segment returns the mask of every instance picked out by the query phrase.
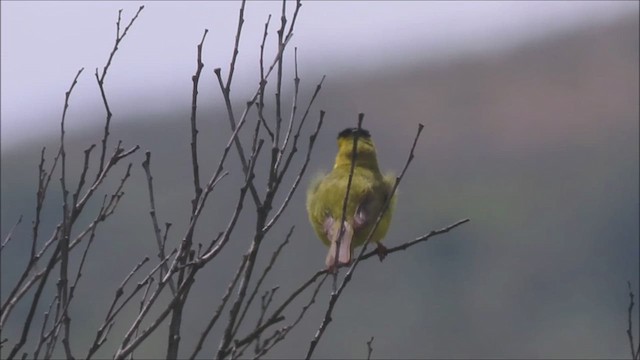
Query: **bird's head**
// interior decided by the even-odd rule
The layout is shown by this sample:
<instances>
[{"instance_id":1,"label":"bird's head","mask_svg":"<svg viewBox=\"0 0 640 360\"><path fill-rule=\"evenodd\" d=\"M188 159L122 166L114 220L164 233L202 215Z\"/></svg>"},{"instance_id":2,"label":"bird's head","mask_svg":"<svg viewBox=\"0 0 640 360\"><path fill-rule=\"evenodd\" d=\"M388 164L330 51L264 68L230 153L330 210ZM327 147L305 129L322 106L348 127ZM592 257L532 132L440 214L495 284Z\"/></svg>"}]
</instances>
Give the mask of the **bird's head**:
<instances>
[{"instance_id":1,"label":"bird's head","mask_svg":"<svg viewBox=\"0 0 640 360\"><path fill-rule=\"evenodd\" d=\"M350 167L353 156L353 147L355 138L357 137L356 166L360 166L377 170L378 168L375 146L371 138L369 131L361 128L346 128L339 133L337 138L338 150L334 167L345 166Z\"/></svg>"}]
</instances>

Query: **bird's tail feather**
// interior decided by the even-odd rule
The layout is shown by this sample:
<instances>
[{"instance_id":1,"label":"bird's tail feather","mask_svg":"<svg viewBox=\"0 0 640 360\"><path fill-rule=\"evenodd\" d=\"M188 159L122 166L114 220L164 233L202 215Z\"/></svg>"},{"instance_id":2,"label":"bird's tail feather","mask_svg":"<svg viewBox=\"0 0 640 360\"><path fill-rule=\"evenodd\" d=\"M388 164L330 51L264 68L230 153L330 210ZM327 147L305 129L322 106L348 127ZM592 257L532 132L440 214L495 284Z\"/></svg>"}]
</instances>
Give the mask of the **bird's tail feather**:
<instances>
[{"instance_id":1,"label":"bird's tail feather","mask_svg":"<svg viewBox=\"0 0 640 360\"><path fill-rule=\"evenodd\" d=\"M340 247L338 255L339 262L336 264L335 258L336 260L337 245L340 229L339 223L334 224L334 228L330 238L331 244L326 259L326 266L329 268L350 263L351 259L351 246L353 235L353 227L345 221L344 224L344 228L342 236L340 240Z\"/></svg>"}]
</instances>

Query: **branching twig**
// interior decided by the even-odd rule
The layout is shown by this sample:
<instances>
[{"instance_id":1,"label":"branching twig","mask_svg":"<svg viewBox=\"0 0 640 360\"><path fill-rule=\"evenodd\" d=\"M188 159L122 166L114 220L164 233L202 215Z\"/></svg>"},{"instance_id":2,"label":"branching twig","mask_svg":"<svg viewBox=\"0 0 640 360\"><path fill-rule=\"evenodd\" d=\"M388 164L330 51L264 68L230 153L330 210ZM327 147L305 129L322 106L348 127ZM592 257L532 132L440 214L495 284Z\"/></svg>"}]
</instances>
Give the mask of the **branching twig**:
<instances>
[{"instance_id":1,"label":"branching twig","mask_svg":"<svg viewBox=\"0 0 640 360\"><path fill-rule=\"evenodd\" d=\"M150 277L148 282L140 302L139 311L139 313L143 310L146 299L150 289L153 283L154 277ZM133 359L133 356L134 352L132 351L130 355L130 359ZM138 330L137 328L135 335L136 336L138 336Z\"/></svg>"},{"instance_id":2,"label":"branching twig","mask_svg":"<svg viewBox=\"0 0 640 360\"><path fill-rule=\"evenodd\" d=\"M295 47L294 50L294 92L290 117L289 121L283 142L282 146L280 148L280 152L278 155L278 159L276 163L276 170L279 166L278 165L283 154L286 148L290 138L293 129L293 125L297 111L298 105L298 99L300 79L298 73L298 66L297 47ZM313 100L313 96L310 104L312 103L314 99Z\"/></svg>"},{"instance_id":3,"label":"branching twig","mask_svg":"<svg viewBox=\"0 0 640 360\"><path fill-rule=\"evenodd\" d=\"M158 248L158 258L161 260L165 258L165 249L166 235L170 226L168 223L166 224L165 237L161 238L161 232L157 220L153 187L153 179L150 168L150 160L151 154L148 150L145 154L146 158L142 165L143 169L144 168L147 179L150 201L150 215ZM173 294L176 292L175 285L171 277L169 280L169 286ZM168 268L165 262L160 271L160 277L163 277L163 271L168 273Z\"/></svg>"},{"instance_id":4,"label":"branching twig","mask_svg":"<svg viewBox=\"0 0 640 360\"><path fill-rule=\"evenodd\" d=\"M58 254L62 252L64 258L64 251L68 251L68 243L60 242L49 262L32 301L26 320L23 325L22 333L19 341L15 345L7 358L12 359L22 347L26 341L34 315L47 279L50 272L53 268ZM77 73L69 89L65 94L65 101L62 114L61 123L61 137L60 150L64 163L64 124L67 111L69 104L69 99L72 92L83 69L82 67ZM8 299L7 305L3 310L2 316L0 322L0 328L3 327L6 320L11 309L15 304L14 299ZM64 192L64 169L63 166L62 180ZM33 255L29 263L35 263ZM66 211L66 199L64 210ZM64 217L67 216L65 211ZM60 249L66 247L66 249Z\"/></svg>"},{"instance_id":5,"label":"branching twig","mask_svg":"<svg viewBox=\"0 0 640 360\"><path fill-rule=\"evenodd\" d=\"M118 313L135 294L139 290L143 287L146 282L152 277L156 270L160 268L161 266L176 251L174 251L163 261L141 282L137 284L137 286L123 303L116 309L117 302L124 293L124 288L133 275L150 259L146 257L133 268L121 283L119 287L116 290L115 295L104 321L97 331L95 339L90 348L86 358L90 359L104 342L107 340L107 336L114 323L114 320Z\"/></svg>"},{"instance_id":6,"label":"branching twig","mask_svg":"<svg viewBox=\"0 0 640 360\"><path fill-rule=\"evenodd\" d=\"M313 305L321 287L326 279L328 274L325 275L315 288L310 299L307 304L303 307L298 316L294 322L276 331L274 335L265 340L263 344L260 347L259 351L256 351L256 354L253 359L257 359L263 356L286 337L288 334L304 317L309 308Z\"/></svg>"},{"instance_id":7,"label":"branching twig","mask_svg":"<svg viewBox=\"0 0 640 360\"><path fill-rule=\"evenodd\" d=\"M175 295L167 306L139 336L134 339L132 337L134 333L140 325L142 320L156 300L170 276L178 270L175 258L169 271L158 285L158 289L152 294L149 300L126 334L121 344L114 357L118 359L123 359L127 356L159 326L168 314L175 306L177 302L192 285L196 272L216 255L228 240L235 226L238 217L243 207L244 199L247 191L254 178L254 168L256 161L251 163L250 170L246 177L245 182L240 191L240 196L232 217L222 238L212 250L195 261L190 266L191 270L185 277L184 282L180 284ZM215 184L216 177L214 176L205 189L199 205L192 220L188 231L191 231L206 200L207 195L212 189ZM255 153L251 157L257 157L263 144L262 139L258 145ZM235 130L230 143L237 134Z\"/></svg>"},{"instance_id":8,"label":"branching twig","mask_svg":"<svg viewBox=\"0 0 640 360\"><path fill-rule=\"evenodd\" d=\"M46 340L45 332L46 326L48 322L49 315L53 306L53 304L58 300L57 295L55 295L47 310L44 314L43 321L38 344L37 343L36 348L34 351L34 359L37 359L42 346Z\"/></svg>"},{"instance_id":9,"label":"branching twig","mask_svg":"<svg viewBox=\"0 0 640 360\"><path fill-rule=\"evenodd\" d=\"M267 82L265 78L264 67L264 49L266 40L268 33L268 28L271 17L270 13L265 24L263 35L262 42L260 46L260 58L259 62L260 70L260 76L259 99L257 104L258 114L259 118L263 125L267 131L272 142L274 142L274 135L267 123L264 116L264 101L265 89Z\"/></svg>"},{"instance_id":10,"label":"branching twig","mask_svg":"<svg viewBox=\"0 0 640 360\"><path fill-rule=\"evenodd\" d=\"M237 296L229 312L229 320L225 329L224 334L219 346L217 358L223 358L227 352L228 346L235 335L234 330L237 318L246 295L246 291L250 280L257 255L261 242L264 237L264 232L258 231L255 235L247 255L247 263L243 271L243 275L240 282ZM261 205L258 209L258 224L257 229L262 228L261 224L265 221L265 212ZM253 170L259 152L254 151L250 158L250 169ZM264 144L262 138L259 142L258 149ZM271 202L265 201L264 205L269 206ZM266 197L268 201L269 196Z\"/></svg>"},{"instance_id":11,"label":"branching twig","mask_svg":"<svg viewBox=\"0 0 640 360\"><path fill-rule=\"evenodd\" d=\"M204 66L202 59L202 47L209 29L205 29L203 35L201 42L197 46L197 66L195 75L192 78L193 85L192 94L192 104L190 124L191 124L191 149L195 196L192 202L192 212L195 212L195 208L202 191L200 184L199 167L197 152L197 138L198 132L196 123L198 88L201 72Z\"/></svg>"},{"instance_id":12,"label":"branching twig","mask_svg":"<svg viewBox=\"0 0 640 360\"><path fill-rule=\"evenodd\" d=\"M227 85L223 81L220 68L214 69L225 103L227 109L228 117L231 129L235 131L236 125L236 120L231 103L230 92L231 77L235 68L235 57L237 56L240 36L244 19L244 0L239 14L238 29L236 36L236 42L230 67L230 73L227 79ZM260 94L264 89L264 85L272 71L280 60L287 45L293 34L293 25L297 16L300 6L300 1L298 0L296 8L294 12L292 23L286 36L283 41L283 45L279 49L271 65L266 73L262 78L258 88L249 101L247 101L246 106L240 119L240 123L244 121L250 109L256 102ZM239 139L235 138L234 143L240 159L245 176L248 170L248 163ZM253 184L250 188L253 199L256 207L260 207L262 204L255 186Z\"/></svg>"},{"instance_id":13,"label":"branching twig","mask_svg":"<svg viewBox=\"0 0 640 360\"><path fill-rule=\"evenodd\" d=\"M109 135L109 130L112 114L107 99L104 88L104 81L109 68L120 43L124 38L128 31L144 8L144 6L140 6L138 10L120 35L120 23L122 10L119 10L117 23L116 24L117 30L115 43L106 64L103 68L101 76L99 75L97 67L95 73L95 77L98 84L101 95L106 112L106 117L101 150L100 160L96 177L96 182L103 170L104 163L107 143Z\"/></svg>"},{"instance_id":14,"label":"branching twig","mask_svg":"<svg viewBox=\"0 0 640 360\"><path fill-rule=\"evenodd\" d=\"M292 226L286 236L284 240L273 253L270 260L268 264L264 269L262 274L257 282L246 303L236 326L233 332L235 334L238 330L240 325L243 321L246 314L262 284L268 273L269 273L283 248L288 244L291 236L295 227Z\"/></svg>"},{"instance_id":15,"label":"branching twig","mask_svg":"<svg viewBox=\"0 0 640 360\"><path fill-rule=\"evenodd\" d=\"M264 233L270 230L270 229L276 222L287 206L299 184L306 170L306 168L310 160L311 153L313 149L317 136L323 123L325 112L321 110L319 119L315 130L309 138L309 144L305 160L293 184L280 207L276 212L272 219L268 221L268 222L263 229ZM294 140L294 145L291 151L294 152L296 148L297 137L297 133ZM281 173L281 176L285 173ZM278 183L280 183L280 179Z\"/></svg>"},{"instance_id":16,"label":"branching twig","mask_svg":"<svg viewBox=\"0 0 640 360\"><path fill-rule=\"evenodd\" d=\"M373 351L372 342L373 344L374 338L373 336L372 336L369 341L366 342L367 346L367 360L369 360L371 359L371 355Z\"/></svg>"},{"instance_id":17,"label":"branching twig","mask_svg":"<svg viewBox=\"0 0 640 360\"><path fill-rule=\"evenodd\" d=\"M216 309L213 316L208 323L206 327L202 333L190 358L190 359L194 359L202 348L205 340L212 328L215 324L219 318L229 298L239 279L243 269L246 264L248 258L246 255L242 257L242 261L232 280L229 284L227 288L225 293L222 298L220 304Z\"/></svg>"}]
</instances>

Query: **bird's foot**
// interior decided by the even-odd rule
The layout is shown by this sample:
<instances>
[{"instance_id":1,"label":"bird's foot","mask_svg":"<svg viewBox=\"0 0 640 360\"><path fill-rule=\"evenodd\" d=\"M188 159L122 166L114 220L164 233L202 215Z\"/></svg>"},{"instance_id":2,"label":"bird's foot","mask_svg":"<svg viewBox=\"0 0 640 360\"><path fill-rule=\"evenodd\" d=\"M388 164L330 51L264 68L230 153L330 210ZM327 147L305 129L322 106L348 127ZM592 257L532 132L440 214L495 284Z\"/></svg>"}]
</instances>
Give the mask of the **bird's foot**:
<instances>
[{"instance_id":1,"label":"bird's foot","mask_svg":"<svg viewBox=\"0 0 640 360\"><path fill-rule=\"evenodd\" d=\"M334 262L327 266L327 272L331 274L335 274L338 273L339 269L342 268L348 267L351 265L351 261L350 261L346 263L344 262Z\"/></svg>"},{"instance_id":2,"label":"bird's foot","mask_svg":"<svg viewBox=\"0 0 640 360\"><path fill-rule=\"evenodd\" d=\"M329 274L337 274L338 270L338 268L337 264L333 263L335 264L328 265L326 269Z\"/></svg>"},{"instance_id":3,"label":"bird's foot","mask_svg":"<svg viewBox=\"0 0 640 360\"><path fill-rule=\"evenodd\" d=\"M376 251L380 261L382 262L386 257L388 253L388 251L386 247L380 243L378 241Z\"/></svg>"}]
</instances>

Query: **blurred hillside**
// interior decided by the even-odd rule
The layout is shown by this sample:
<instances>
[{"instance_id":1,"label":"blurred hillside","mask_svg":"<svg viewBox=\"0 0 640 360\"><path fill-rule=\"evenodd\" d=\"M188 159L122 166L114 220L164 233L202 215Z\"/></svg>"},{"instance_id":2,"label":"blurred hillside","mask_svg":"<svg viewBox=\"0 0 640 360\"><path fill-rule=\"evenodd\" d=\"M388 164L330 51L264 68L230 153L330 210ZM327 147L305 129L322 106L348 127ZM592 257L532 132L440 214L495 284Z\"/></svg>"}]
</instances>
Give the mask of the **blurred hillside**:
<instances>
[{"instance_id":1,"label":"blurred hillside","mask_svg":"<svg viewBox=\"0 0 640 360\"><path fill-rule=\"evenodd\" d=\"M365 123L376 141L382 169L401 170L419 121L426 125L415 159L400 189L398 205L387 241L395 245L469 216L472 222L432 242L392 256L381 264L373 260L363 264L335 310L334 319L317 351L318 358L366 356L366 340L375 335L374 356L390 358L459 357L574 358L629 358L626 335L627 279L638 289L639 145L639 62L638 14L608 24L588 26L534 41L501 53L463 56L428 62L410 58L405 67L383 68L366 76L351 77L351 69L321 69L329 75L306 127L312 129L319 109L328 111L304 184L315 173L330 168L335 151L335 133L356 123L357 112L366 112ZM136 144L151 151L159 217L174 224L172 241L176 244L186 225L192 194L189 146L190 94L178 94L174 113L142 108L130 113L116 112L111 140L122 139L127 148ZM156 254L140 152L135 159L132 178L117 214L102 228L83 276L100 278L106 289L114 289L140 258ZM22 213L26 218L2 257L2 289L14 282L28 249L40 148L46 143L51 160L58 135L2 152L2 237ZM260 259L264 263L291 225L296 225L294 236L265 288L278 284L282 295L323 265L326 248L315 238L304 214L304 190L300 188ZM199 275L190 304L206 314L211 313L244 249L253 221L249 210L221 260ZM199 117L202 174L211 174L230 133L223 108L202 95ZM102 293L81 282L72 319L80 319L73 328L78 344L93 336L114 292ZM238 193L239 168L229 167L230 175L221 185L204 215L212 220L195 235L204 242L223 228ZM100 138L104 109L75 110L72 103L70 122L96 123L95 130L69 131L72 173L79 173L82 150ZM272 355L276 357L300 357L318 325L330 291L328 286L302 325ZM191 348L206 319L192 312L185 319L184 348ZM165 333L160 332L135 356L156 357L165 354ZM43 219L43 234L48 234L59 220L59 194L51 194L45 210L56 215ZM303 77L304 99L311 95L316 79ZM206 344L203 354L211 354L218 342ZM2 337L15 338L17 329L8 328ZM27 310L18 308L11 317L18 320ZM237 166L237 155L232 151L231 163ZM112 333L117 334L125 325L117 324ZM247 139L252 125L243 134Z\"/></svg>"}]
</instances>

